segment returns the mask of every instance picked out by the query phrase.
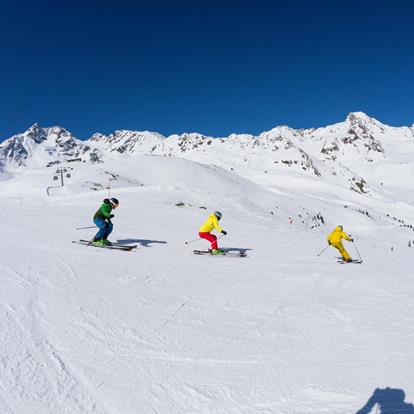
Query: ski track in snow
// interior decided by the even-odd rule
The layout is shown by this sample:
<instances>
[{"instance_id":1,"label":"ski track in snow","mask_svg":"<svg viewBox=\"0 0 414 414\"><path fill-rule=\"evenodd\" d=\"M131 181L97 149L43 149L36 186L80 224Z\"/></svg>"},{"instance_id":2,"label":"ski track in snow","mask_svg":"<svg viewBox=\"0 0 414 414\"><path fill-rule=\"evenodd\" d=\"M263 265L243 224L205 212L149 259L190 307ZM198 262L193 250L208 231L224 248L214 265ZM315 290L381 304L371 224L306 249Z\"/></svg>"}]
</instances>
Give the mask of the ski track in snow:
<instances>
[{"instance_id":1,"label":"ski track in snow","mask_svg":"<svg viewBox=\"0 0 414 414\"><path fill-rule=\"evenodd\" d=\"M107 411L97 407L96 398L86 389L83 381L78 379L76 374L53 346L46 340L41 340L44 335L38 325L38 321L41 317L37 313L33 305L32 309L28 308L30 313L20 310L14 310L6 306L2 306L2 320L3 330L7 331L7 336L3 338L1 342L4 346L8 343L12 343L15 348L8 353L8 358L2 358L2 390L8 390L15 401L22 401L26 402L18 409L24 409L25 404L27 410L31 405L33 412L42 412L46 408L50 413L58 411L62 413L79 412L107 413ZM54 390L55 397L49 390ZM73 401L73 394L78 395Z\"/></svg>"}]
</instances>

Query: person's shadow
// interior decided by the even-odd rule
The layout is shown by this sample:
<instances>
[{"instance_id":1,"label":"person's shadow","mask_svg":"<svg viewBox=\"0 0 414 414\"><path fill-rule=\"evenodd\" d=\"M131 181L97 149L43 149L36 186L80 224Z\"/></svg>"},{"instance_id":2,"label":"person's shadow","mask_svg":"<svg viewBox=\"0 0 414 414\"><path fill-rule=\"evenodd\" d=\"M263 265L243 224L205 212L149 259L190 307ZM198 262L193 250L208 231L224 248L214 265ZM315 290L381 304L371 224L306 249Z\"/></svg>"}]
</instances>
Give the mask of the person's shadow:
<instances>
[{"instance_id":1,"label":"person's shadow","mask_svg":"<svg viewBox=\"0 0 414 414\"><path fill-rule=\"evenodd\" d=\"M404 402L405 398L405 392L400 389L394 389L388 387L384 389L376 389L373 394L367 402L364 407L357 411L356 414L367 414L376 412L371 410L377 405L380 409L379 414L414 414L414 408L413 404L408 403Z\"/></svg>"},{"instance_id":2,"label":"person's shadow","mask_svg":"<svg viewBox=\"0 0 414 414\"><path fill-rule=\"evenodd\" d=\"M121 240L117 240L117 243L121 244L125 244L136 243L142 245L140 246L149 247L153 247L152 244L167 244L167 241L158 240L140 239L123 239Z\"/></svg>"}]
</instances>

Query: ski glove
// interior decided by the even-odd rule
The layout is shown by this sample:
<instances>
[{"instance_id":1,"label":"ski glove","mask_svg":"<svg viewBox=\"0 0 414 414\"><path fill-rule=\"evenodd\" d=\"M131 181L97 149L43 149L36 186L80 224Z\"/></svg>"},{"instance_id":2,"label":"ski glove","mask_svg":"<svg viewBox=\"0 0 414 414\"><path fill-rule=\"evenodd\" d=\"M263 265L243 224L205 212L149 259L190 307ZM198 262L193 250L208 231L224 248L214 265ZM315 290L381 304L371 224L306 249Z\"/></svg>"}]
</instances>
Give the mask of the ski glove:
<instances>
[{"instance_id":1,"label":"ski glove","mask_svg":"<svg viewBox=\"0 0 414 414\"><path fill-rule=\"evenodd\" d=\"M331 245L331 241L328 241L328 245Z\"/></svg>"},{"instance_id":2,"label":"ski glove","mask_svg":"<svg viewBox=\"0 0 414 414\"><path fill-rule=\"evenodd\" d=\"M222 231L221 233L224 235L227 235L227 232L223 230Z\"/></svg>"},{"instance_id":3,"label":"ski glove","mask_svg":"<svg viewBox=\"0 0 414 414\"><path fill-rule=\"evenodd\" d=\"M114 217L114 214L110 214L109 219L110 217L110 219Z\"/></svg>"}]
</instances>

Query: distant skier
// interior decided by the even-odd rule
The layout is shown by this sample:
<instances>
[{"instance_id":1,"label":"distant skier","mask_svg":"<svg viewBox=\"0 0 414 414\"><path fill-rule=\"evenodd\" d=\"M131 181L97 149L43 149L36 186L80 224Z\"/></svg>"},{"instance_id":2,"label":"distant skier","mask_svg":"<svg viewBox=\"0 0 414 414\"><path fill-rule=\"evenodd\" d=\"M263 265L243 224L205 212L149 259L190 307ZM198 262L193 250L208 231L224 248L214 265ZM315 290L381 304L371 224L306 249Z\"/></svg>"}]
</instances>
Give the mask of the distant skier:
<instances>
[{"instance_id":1,"label":"distant skier","mask_svg":"<svg viewBox=\"0 0 414 414\"><path fill-rule=\"evenodd\" d=\"M342 239L344 239L348 241L353 241L352 237L351 239L343 230L343 227L340 225L335 228L327 237L328 244L337 249L340 253L344 261L349 262L353 261L352 260L349 254L342 244Z\"/></svg>"},{"instance_id":2,"label":"distant skier","mask_svg":"<svg viewBox=\"0 0 414 414\"><path fill-rule=\"evenodd\" d=\"M217 255L225 253L218 248L217 237L213 234L210 233L215 229L225 235L228 233L222 229L218 222L222 217L222 213L216 210L213 214L212 212L207 219L199 229L199 236L204 239L208 240L211 244L211 249L212 249L211 253Z\"/></svg>"},{"instance_id":3,"label":"distant skier","mask_svg":"<svg viewBox=\"0 0 414 414\"><path fill-rule=\"evenodd\" d=\"M113 229L113 225L111 220L114 216L111 211L119 206L119 201L115 198L111 198L109 199L104 199L103 203L94 216L93 219L94 222L99 229L98 233L95 236L92 244L96 246L111 245L111 243L108 239L108 237L111 233Z\"/></svg>"}]
</instances>

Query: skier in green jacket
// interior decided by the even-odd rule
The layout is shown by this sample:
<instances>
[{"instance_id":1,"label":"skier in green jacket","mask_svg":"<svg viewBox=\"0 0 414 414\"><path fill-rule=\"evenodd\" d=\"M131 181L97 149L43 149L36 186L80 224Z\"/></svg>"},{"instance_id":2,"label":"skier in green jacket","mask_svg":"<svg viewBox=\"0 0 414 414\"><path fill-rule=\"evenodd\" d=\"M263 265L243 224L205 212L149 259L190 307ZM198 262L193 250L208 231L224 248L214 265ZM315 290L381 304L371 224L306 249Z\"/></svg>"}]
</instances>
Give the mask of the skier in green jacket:
<instances>
[{"instance_id":1,"label":"skier in green jacket","mask_svg":"<svg viewBox=\"0 0 414 414\"><path fill-rule=\"evenodd\" d=\"M94 215L93 220L96 225L99 229L98 233L95 236L92 244L96 246L110 245L111 243L108 239L109 234L111 234L113 227L111 220L114 216L111 211L119 206L119 201L115 198L111 198L109 199L104 199L101 206Z\"/></svg>"}]
</instances>

